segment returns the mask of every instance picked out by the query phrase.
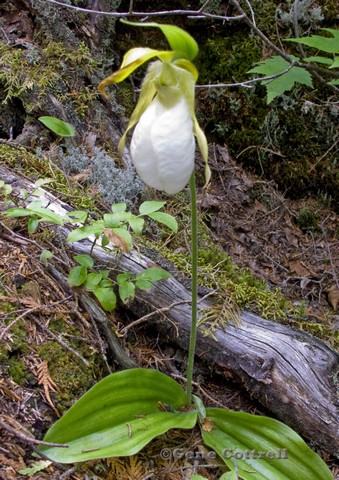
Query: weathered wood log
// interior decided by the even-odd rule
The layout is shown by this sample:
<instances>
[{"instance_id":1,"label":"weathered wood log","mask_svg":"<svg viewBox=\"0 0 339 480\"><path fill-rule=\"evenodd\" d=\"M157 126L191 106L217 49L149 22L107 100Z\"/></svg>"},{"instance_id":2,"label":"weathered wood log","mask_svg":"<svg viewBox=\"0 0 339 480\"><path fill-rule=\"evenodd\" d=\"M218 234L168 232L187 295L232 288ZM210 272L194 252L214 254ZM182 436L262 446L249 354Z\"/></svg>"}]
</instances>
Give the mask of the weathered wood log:
<instances>
[{"instance_id":1,"label":"weathered wood log","mask_svg":"<svg viewBox=\"0 0 339 480\"><path fill-rule=\"evenodd\" d=\"M339 454L339 401L336 391L335 382L339 369L339 355L333 351L322 341L306 333L261 318L248 312L243 312L241 324L237 327L232 324L227 325L225 329L218 328L213 331L213 336L204 336L205 327L203 325L197 339L197 357L208 364L211 369L216 369L240 381L246 390L273 413L276 417L292 427L306 438L312 440L332 454ZM153 323L162 334L162 339L174 341L183 349L187 350L190 328L190 291L174 275L172 278L159 282L150 290L141 290L137 292L137 298L128 308L140 317L151 311L160 310L152 319ZM155 261L135 251L125 254L96 246L90 254L101 264L110 269L112 278L122 271L137 274L150 266ZM0 179L11 184L17 193L21 187L32 191L32 184L4 167L0 166ZM62 208L66 212L70 208L47 192L44 201L49 208L60 213ZM89 240L72 243L69 247L76 253L89 253L93 244ZM64 240L70 231L70 226L55 227ZM213 300L207 298L199 303L200 309L209 308L213 305ZM163 309L171 306L165 313Z\"/></svg>"}]
</instances>

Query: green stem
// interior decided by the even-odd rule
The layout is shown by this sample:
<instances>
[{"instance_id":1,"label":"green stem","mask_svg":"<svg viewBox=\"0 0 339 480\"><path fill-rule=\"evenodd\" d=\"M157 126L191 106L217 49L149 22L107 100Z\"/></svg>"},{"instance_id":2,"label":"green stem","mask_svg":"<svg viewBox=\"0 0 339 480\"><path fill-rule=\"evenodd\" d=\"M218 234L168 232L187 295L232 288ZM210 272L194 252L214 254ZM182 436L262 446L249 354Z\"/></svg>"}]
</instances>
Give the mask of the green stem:
<instances>
[{"instance_id":1,"label":"green stem","mask_svg":"<svg viewBox=\"0 0 339 480\"><path fill-rule=\"evenodd\" d=\"M191 328L188 357L187 374L187 383L186 387L187 405L191 404L192 398L192 388L193 374L197 329L197 299L198 277L198 233L197 210L195 178L195 174L193 171L190 181L191 216L191 232L192 238L191 242L192 282L191 280L192 290L191 312L192 310Z\"/></svg>"}]
</instances>

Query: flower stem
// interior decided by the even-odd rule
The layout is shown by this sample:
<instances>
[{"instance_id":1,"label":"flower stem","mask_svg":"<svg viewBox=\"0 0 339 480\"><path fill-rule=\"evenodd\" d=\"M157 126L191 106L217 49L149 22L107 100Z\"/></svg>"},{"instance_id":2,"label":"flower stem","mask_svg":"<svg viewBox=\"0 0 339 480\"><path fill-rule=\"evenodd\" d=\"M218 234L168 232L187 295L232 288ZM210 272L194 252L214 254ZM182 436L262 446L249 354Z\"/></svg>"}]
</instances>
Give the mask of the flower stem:
<instances>
[{"instance_id":1,"label":"flower stem","mask_svg":"<svg viewBox=\"0 0 339 480\"><path fill-rule=\"evenodd\" d=\"M191 273L192 277L191 283L192 287L191 313L192 312L190 339L189 346L187 370L187 382L186 387L187 405L191 404L192 396L192 390L193 372L197 330L197 299L198 277L198 234L197 211L195 175L193 171L190 181L191 218L191 257L192 269Z\"/></svg>"}]
</instances>

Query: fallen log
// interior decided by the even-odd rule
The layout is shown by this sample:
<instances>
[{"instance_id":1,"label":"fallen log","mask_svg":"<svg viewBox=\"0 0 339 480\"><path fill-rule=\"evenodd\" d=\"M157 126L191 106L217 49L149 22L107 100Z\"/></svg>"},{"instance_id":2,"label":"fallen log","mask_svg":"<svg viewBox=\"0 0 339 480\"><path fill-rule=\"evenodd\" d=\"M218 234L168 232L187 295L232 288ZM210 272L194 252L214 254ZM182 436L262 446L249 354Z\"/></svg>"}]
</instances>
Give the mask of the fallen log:
<instances>
[{"instance_id":1,"label":"fallen log","mask_svg":"<svg viewBox=\"0 0 339 480\"><path fill-rule=\"evenodd\" d=\"M322 341L308 334L277 323L265 320L249 312L242 312L240 325L236 326L231 323L224 328L216 328L211 335L204 335L208 327L202 326L198 334L196 356L213 368L240 381L244 388L276 417L292 427L306 438L316 443L330 453L339 454L339 402L335 383L339 370L339 355L333 351ZM138 317L154 311L152 322L161 333L161 339L174 341L186 351L189 343L190 321L190 291L174 276L166 280L159 282L150 290L138 290L136 300L127 307ZM90 253L95 260L110 269L111 279L122 271L136 274L149 267L154 260L136 251L132 251L128 254L96 246L92 250L92 243L87 240L71 244L69 248L75 253ZM14 192L19 193L21 187L31 192L34 188L29 182L5 167L0 166L0 179L12 185ZM48 208L59 213L67 213L68 207L46 191L45 197L39 197ZM71 230L68 226L54 226L64 241ZM211 298L202 299L199 303L200 310L205 310L214 306Z\"/></svg>"}]
</instances>

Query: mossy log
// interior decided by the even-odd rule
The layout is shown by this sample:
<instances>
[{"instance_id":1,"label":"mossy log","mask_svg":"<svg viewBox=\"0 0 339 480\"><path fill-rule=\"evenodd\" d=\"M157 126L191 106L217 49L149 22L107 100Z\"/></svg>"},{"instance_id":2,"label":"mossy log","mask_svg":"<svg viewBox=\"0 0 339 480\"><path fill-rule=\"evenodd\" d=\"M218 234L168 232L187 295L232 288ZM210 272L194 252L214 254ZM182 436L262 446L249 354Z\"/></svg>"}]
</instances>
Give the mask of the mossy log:
<instances>
[{"instance_id":1,"label":"mossy log","mask_svg":"<svg viewBox=\"0 0 339 480\"><path fill-rule=\"evenodd\" d=\"M339 369L339 356L320 340L306 333L261 318L249 312L243 312L241 324L237 327L231 323L224 329L216 328L211 335L205 335L207 327L203 325L198 333L196 357L213 369L240 382L249 393L271 411L273 415L292 427L306 438L313 441L330 453L339 454L339 404L335 383ZM166 280L159 282L150 290L139 290L135 301L126 307L139 317L153 311L159 310L149 320L160 333L163 341L175 342L184 350L188 349L190 328L190 291L174 276ZM91 254L101 265L106 265L110 270L112 279L121 271L136 274L154 264L154 260L133 250L128 254L95 246ZM0 166L0 179L12 185L14 192L19 192L21 187L30 192L34 187L27 181L5 167ZM45 204L51 209L60 213L70 208L46 192ZM91 253L92 242L86 240L72 244L68 247L75 253ZM64 242L71 228L66 226L54 226ZM199 304L200 309L210 308L213 304L212 296L201 300Z\"/></svg>"}]
</instances>

